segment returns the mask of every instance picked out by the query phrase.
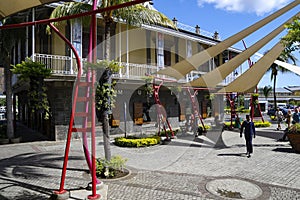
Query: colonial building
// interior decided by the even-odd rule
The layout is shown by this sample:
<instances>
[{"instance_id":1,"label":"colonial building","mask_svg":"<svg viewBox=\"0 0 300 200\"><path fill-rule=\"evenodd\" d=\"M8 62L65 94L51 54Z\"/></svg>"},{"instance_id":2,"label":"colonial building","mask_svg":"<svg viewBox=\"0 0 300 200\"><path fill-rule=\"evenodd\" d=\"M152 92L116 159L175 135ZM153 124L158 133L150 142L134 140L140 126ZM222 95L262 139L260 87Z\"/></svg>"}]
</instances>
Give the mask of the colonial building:
<instances>
[{"instance_id":1,"label":"colonial building","mask_svg":"<svg viewBox=\"0 0 300 200\"><path fill-rule=\"evenodd\" d=\"M159 93L159 99L164 108L172 127L178 127L180 121L186 120L186 116L193 107L190 97L189 88L182 88L180 85L211 71L241 52L239 49L229 48L190 73L183 79L176 81L170 77L154 75L158 70L172 65L207 48L220 42L218 33L210 33L200 30L199 26L191 27L179 23L174 19L177 29L144 24L140 27L132 27L121 21L116 20L111 28L111 47L110 51L111 59L118 61L123 67L118 73L113 75L116 81L117 96L111 125L124 130L126 120L127 132L138 130L142 125L157 122L157 111L155 107L156 102L152 94L148 94L145 90L145 79L147 75L157 76L152 80L158 85L162 84ZM67 132L71 111L73 87L77 72L77 67L74 56L69 46L54 33L46 34L46 25L39 25L23 29L27 39L16 43L12 64L19 63L27 57L45 64L47 68L51 68L53 73L50 78L46 79L49 103L51 110L50 119L44 120L42 115L37 114L34 118L30 118L27 102L26 91L29 85L21 83L15 79L14 84L14 97L18 99L19 120L23 123L42 132L51 139L55 140L64 139ZM89 27L84 27L79 19L74 22L58 27L61 33L67 37L75 47L84 63L88 55L89 33ZM199 90L195 95L197 100L196 105L203 117L214 116L223 112L223 97L216 97L212 103L208 90L204 88ZM51 4L21 12L17 15L29 21L49 18L51 12L57 4ZM100 14L97 19L97 59L104 60L104 24ZM229 84L235 77L238 72L230 74L225 80L223 84Z\"/></svg>"}]
</instances>

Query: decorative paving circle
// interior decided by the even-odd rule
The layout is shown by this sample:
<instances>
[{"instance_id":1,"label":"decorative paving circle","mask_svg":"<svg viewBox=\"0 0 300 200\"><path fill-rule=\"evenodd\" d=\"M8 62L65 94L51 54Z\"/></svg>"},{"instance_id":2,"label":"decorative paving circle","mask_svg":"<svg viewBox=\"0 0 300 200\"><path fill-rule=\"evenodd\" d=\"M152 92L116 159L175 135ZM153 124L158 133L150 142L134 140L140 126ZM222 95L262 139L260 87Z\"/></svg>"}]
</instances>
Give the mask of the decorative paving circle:
<instances>
[{"instance_id":1,"label":"decorative paving circle","mask_svg":"<svg viewBox=\"0 0 300 200\"><path fill-rule=\"evenodd\" d=\"M244 180L235 179L231 178L228 178L224 179L219 179L213 180L207 183L206 185L206 189L211 193L217 196L230 199L255 199L261 196L263 193L262 189L258 186L254 184Z\"/></svg>"}]
</instances>

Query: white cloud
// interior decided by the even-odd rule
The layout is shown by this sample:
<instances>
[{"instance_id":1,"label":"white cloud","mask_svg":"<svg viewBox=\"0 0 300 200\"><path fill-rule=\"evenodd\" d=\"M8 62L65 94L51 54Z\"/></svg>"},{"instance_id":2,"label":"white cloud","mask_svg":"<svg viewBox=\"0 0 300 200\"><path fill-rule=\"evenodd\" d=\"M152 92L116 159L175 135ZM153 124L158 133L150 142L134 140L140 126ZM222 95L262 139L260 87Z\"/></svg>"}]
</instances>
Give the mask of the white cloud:
<instances>
[{"instance_id":1,"label":"white cloud","mask_svg":"<svg viewBox=\"0 0 300 200\"><path fill-rule=\"evenodd\" d=\"M265 1L259 0L197 0L200 7L204 5L205 4L214 4L216 9L221 9L234 12L240 12L255 13L258 15L262 15L271 11L278 9L282 7L288 3L292 1L290 0L269 0Z\"/></svg>"}]
</instances>

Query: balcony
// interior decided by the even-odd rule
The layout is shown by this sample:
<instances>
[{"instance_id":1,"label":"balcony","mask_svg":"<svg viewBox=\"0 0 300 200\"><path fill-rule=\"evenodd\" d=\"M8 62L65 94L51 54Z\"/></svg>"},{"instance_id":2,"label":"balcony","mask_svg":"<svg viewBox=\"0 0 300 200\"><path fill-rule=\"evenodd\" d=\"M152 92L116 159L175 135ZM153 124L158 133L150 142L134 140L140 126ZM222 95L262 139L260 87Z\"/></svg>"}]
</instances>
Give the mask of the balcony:
<instances>
[{"instance_id":1,"label":"balcony","mask_svg":"<svg viewBox=\"0 0 300 200\"><path fill-rule=\"evenodd\" d=\"M43 54L36 53L35 55L34 53L34 60L41 63L45 64L47 68L52 70L53 74L58 75L76 75L78 70L77 69L77 65L76 60L68 56L55 55ZM153 74L158 71L158 70L157 66L150 65L144 64L140 64L121 62L122 67L119 73L113 74L114 79L115 78L124 79L129 79L140 80L145 76ZM81 61L85 64L86 60L84 57ZM168 77L171 79L173 78Z\"/></svg>"},{"instance_id":2,"label":"balcony","mask_svg":"<svg viewBox=\"0 0 300 200\"><path fill-rule=\"evenodd\" d=\"M38 54L38 53L34 55L34 60L45 64L48 69L52 69L54 75L77 75L77 67L76 60L68 56L55 55L43 54ZM142 80L145 76L153 74L158 71L158 67L153 65L141 64L121 62L122 67L118 73L113 74L113 77L117 79L123 79ZM184 83L191 81L208 72L192 71L188 74L187 74L185 79L179 80L179 82ZM226 77L222 83L222 85L226 85L233 81L236 77L231 73L228 77ZM167 79L176 81L174 78L163 75L157 75L158 77ZM84 64L87 60L83 57L82 61Z\"/></svg>"}]
</instances>

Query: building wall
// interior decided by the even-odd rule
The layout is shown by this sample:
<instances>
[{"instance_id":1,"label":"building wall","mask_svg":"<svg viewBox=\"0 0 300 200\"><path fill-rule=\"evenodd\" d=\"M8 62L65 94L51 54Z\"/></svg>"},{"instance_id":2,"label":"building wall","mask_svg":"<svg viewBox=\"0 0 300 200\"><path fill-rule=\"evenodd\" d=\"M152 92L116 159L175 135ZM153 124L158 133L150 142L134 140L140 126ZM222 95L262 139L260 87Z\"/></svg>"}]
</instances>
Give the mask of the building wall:
<instances>
[{"instance_id":1,"label":"building wall","mask_svg":"<svg viewBox=\"0 0 300 200\"><path fill-rule=\"evenodd\" d=\"M148 64L157 65L157 32L153 31L148 31L138 28L129 28L129 33L126 32L128 26L116 24L116 35L113 30L112 54L115 59L124 62L139 64ZM52 116L46 128L51 131L50 138L56 140L61 140L66 139L70 117L72 102L72 96L74 80L66 79L63 75L47 82L48 92ZM134 80L126 80L126 83L122 83L123 88L121 88L114 110L114 119L120 120L120 128L124 130L124 103L128 104L127 116L131 116L127 120L127 131L139 131L141 126L136 124L132 115L134 114L134 103L138 103L147 104L147 97L136 94L137 89L145 83L141 79L136 87L131 88L130 86ZM190 43L191 54L189 56L193 55L207 48L209 45L199 43L195 41L187 41L186 39L164 34L164 50L171 52L170 55L170 60L167 65L174 65L177 61L181 61L187 57L188 53L188 48L187 43ZM178 127L181 115L186 115L183 105L187 106L187 102L190 101L186 93L185 95L174 96L168 89L163 89L160 95L160 100L164 106L166 112L173 127ZM53 32L52 36L51 50L48 54L59 55L68 55L65 43ZM207 108L208 103L204 98L205 92L199 92L198 96L199 108L205 117L209 115ZM152 96L151 103L151 122L156 122L157 118L154 111L156 107ZM58 27L61 33L69 37L66 27ZM103 37L103 24L99 22L98 33ZM201 69L206 72L210 70L208 63L205 63ZM82 37L85 39L82 43L84 48L87 48L87 37ZM73 137L77 138L81 135L73 134ZM129 50L128 55L129 60L127 60L127 50ZM37 46L42 45L37 42ZM101 44L102 40L97 42Z\"/></svg>"}]
</instances>

